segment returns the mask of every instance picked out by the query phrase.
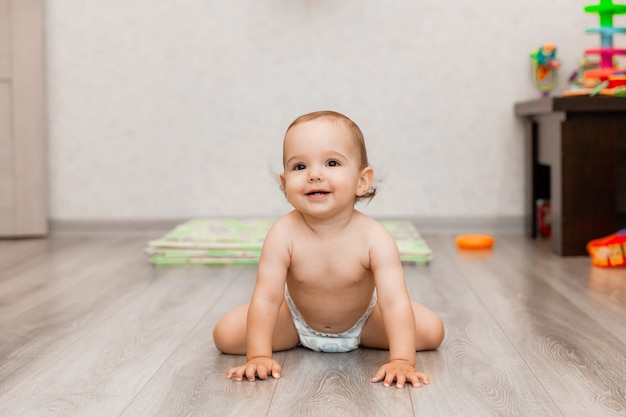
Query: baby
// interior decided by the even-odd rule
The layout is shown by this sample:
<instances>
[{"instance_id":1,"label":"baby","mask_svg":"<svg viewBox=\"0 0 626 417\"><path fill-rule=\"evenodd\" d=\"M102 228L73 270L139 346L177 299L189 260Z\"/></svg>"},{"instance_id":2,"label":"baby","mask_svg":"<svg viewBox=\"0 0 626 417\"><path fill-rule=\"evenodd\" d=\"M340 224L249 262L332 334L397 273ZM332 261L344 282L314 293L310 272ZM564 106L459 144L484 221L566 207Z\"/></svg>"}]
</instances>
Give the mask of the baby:
<instances>
[{"instance_id":1,"label":"baby","mask_svg":"<svg viewBox=\"0 0 626 417\"><path fill-rule=\"evenodd\" d=\"M300 116L288 127L283 144L283 172L280 176L282 189L294 210L280 218L271 228L264 242L258 268L256 284L251 302L227 313L215 326L213 335L216 346L222 353L247 355L247 364L228 370L227 377L240 381L280 377L281 366L272 356L273 351L288 350L300 344L312 350L326 352L347 352L360 346L390 350L389 362L381 366L370 381L402 388L407 382L416 387L429 382L428 376L415 370L415 351L436 349L442 342L444 334L442 321L433 311L410 300L396 243L388 231L378 223L355 209L357 200L372 198L376 191L373 185L374 171L369 165L362 132L354 122L342 114L330 111L321 111Z\"/></svg>"}]
</instances>

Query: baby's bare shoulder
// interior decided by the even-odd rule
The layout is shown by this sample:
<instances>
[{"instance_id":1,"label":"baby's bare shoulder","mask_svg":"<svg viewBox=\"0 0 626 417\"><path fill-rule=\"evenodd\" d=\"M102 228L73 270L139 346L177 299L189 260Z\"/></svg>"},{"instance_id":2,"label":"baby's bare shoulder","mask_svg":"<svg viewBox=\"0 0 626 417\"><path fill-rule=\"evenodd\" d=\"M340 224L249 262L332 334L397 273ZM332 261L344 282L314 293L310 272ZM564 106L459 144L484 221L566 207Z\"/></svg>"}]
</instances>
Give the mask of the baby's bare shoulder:
<instances>
[{"instance_id":1,"label":"baby's bare shoulder","mask_svg":"<svg viewBox=\"0 0 626 417\"><path fill-rule=\"evenodd\" d=\"M363 214L359 212L355 212L357 213L354 217L354 229L361 233L364 238L369 238L378 239L382 237L389 237L390 234L386 228L382 224L368 216Z\"/></svg>"},{"instance_id":2,"label":"baby's bare shoulder","mask_svg":"<svg viewBox=\"0 0 626 417\"><path fill-rule=\"evenodd\" d=\"M302 218L294 211L293 211L284 215L274 222L270 228L266 237L266 240L274 240L291 241L294 235L294 231L301 227Z\"/></svg>"},{"instance_id":3,"label":"baby's bare shoulder","mask_svg":"<svg viewBox=\"0 0 626 417\"><path fill-rule=\"evenodd\" d=\"M398 250L397 245L394 238L388 230L379 222L364 215L358 219L358 221L353 229L357 235L353 236L353 240L360 242L367 250L371 259L378 259L390 257L395 257Z\"/></svg>"},{"instance_id":4,"label":"baby's bare shoulder","mask_svg":"<svg viewBox=\"0 0 626 417\"><path fill-rule=\"evenodd\" d=\"M270 230L275 229L281 231L291 231L295 227L300 227L302 222L302 218L296 211L292 211L277 219Z\"/></svg>"}]
</instances>

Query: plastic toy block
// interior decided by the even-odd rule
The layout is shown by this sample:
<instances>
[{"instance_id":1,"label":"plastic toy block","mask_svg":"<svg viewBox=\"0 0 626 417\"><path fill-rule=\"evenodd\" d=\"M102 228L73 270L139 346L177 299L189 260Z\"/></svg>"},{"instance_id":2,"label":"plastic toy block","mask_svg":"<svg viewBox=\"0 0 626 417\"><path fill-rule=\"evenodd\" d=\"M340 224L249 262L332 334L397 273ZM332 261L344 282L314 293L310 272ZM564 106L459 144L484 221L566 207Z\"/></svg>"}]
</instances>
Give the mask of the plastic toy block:
<instances>
[{"instance_id":1,"label":"plastic toy block","mask_svg":"<svg viewBox=\"0 0 626 417\"><path fill-rule=\"evenodd\" d=\"M587 250L591 258L592 264L599 267L613 267L626 266L626 229L622 229L616 233L603 238L596 239L591 241L587 244Z\"/></svg>"}]
</instances>

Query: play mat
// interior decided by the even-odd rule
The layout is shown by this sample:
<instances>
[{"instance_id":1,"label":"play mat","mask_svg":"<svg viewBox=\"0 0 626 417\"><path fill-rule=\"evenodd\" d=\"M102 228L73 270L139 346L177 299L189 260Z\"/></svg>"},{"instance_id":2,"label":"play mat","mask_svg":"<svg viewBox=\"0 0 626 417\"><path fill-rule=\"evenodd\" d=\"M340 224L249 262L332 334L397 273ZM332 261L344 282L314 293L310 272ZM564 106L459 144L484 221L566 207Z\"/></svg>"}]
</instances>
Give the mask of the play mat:
<instances>
[{"instance_id":1,"label":"play mat","mask_svg":"<svg viewBox=\"0 0 626 417\"><path fill-rule=\"evenodd\" d=\"M150 241L145 250L151 263L159 266L194 265L257 265L264 238L275 219L264 218L262 219L193 219L179 225L159 239ZM379 222L388 229L397 242L402 263L409 265L426 265L432 258L432 252L417 230L410 221L386 220Z\"/></svg>"}]
</instances>

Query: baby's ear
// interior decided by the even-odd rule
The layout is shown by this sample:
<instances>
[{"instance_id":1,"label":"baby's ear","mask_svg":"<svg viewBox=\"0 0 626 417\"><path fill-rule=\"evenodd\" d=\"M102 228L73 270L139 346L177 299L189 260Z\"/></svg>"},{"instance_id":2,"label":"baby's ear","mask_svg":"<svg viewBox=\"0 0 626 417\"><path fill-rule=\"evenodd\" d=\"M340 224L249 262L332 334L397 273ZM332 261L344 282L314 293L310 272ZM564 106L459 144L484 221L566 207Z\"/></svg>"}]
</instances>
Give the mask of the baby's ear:
<instances>
[{"instance_id":1,"label":"baby's ear","mask_svg":"<svg viewBox=\"0 0 626 417\"><path fill-rule=\"evenodd\" d=\"M280 183L280 187L283 192L285 192L285 187L286 181L284 173L280 173L282 174L279 174Z\"/></svg>"},{"instance_id":2,"label":"baby's ear","mask_svg":"<svg viewBox=\"0 0 626 417\"><path fill-rule=\"evenodd\" d=\"M362 196L369 192L372 186L374 174L373 168L368 166L361 171L357 192L357 196Z\"/></svg>"}]
</instances>

